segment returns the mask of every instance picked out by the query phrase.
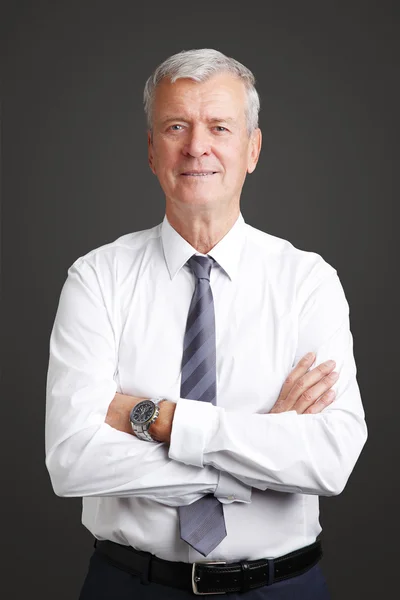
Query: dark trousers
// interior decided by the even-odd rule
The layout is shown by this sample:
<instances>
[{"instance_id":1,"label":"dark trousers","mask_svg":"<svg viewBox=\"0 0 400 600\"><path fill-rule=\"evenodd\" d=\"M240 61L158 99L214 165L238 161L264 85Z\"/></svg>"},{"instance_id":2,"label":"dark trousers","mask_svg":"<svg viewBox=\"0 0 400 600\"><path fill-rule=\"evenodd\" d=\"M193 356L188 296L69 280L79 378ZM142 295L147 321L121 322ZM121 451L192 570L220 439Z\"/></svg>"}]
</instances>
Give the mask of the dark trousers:
<instances>
[{"instance_id":1,"label":"dark trousers","mask_svg":"<svg viewBox=\"0 0 400 600\"><path fill-rule=\"evenodd\" d=\"M147 584L141 583L140 575L134 576L112 565L99 553L95 550L90 560L89 568L78 600L193 600L197 597L190 592L151 582ZM233 593L222 595L213 594L204 597L211 600L220 600L224 598L228 600L331 600L326 582L318 564L304 574L290 579L243 593Z\"/></svg>"}]
</instances>

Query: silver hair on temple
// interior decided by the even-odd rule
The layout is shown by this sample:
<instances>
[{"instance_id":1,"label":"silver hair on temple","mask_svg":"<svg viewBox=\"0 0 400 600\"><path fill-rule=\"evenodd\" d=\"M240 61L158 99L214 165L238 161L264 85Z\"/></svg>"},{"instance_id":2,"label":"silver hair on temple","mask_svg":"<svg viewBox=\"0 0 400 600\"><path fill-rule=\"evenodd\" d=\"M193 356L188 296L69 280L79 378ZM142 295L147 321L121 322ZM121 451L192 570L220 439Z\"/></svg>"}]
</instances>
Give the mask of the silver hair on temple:
<instances>
[{"instance_id":1,"label":"silver hair on temple","mask_svg":"<svg viewBox=\"0 0 400 600\"><path fill-rule=\"evenodd\" d=\"M199 82L205 81L214 75L224 72L228 72L240 78L244 83L247 95L246 117L249 136L258 126L258 115L260 107L260 99L255 87L255 77L249 69L234 59L226 56L217 50L205 48L182 51L171 56L158 66L146 82L144 90L144 107L147 119L147 124L150 131L152 130L152 109L156 87L163 78L169 78L172 83L181 78L189 78Z\"/></svg>"}]
</instances>

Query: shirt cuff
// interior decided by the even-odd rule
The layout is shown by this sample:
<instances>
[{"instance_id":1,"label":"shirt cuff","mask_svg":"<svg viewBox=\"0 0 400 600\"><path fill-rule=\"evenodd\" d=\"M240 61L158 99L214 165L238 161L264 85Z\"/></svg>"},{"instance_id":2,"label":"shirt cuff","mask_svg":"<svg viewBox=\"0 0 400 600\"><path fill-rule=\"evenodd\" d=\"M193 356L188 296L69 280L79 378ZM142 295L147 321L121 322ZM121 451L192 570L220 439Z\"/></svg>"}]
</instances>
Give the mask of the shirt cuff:
<instances>
[{"instance_id":1,"label":"shirt cuff","mask_svg":"<svg viewBox=\"0 0 400 600\"><path fill-rule=\"evenodd\" d=\"M218 427L219 408L208 402L203 402L189 399L179 398L174 415L171 433L171 439L169 449L169 458L189 465L203 467L203 456L206 445L216 431Z\"/></svg>"},{"instance_id":2,"label":"shirt cuff","mask_svg":"<svg viewBox=\"0 0 400 600\"><path fill-rule=\"evenodd\" d=\"M217 487L213 495L218 498L221 503L225 504L229 504L233 502L251 503L252 487L243 483L228 473L220 471L220 474Z\"/></svg>"}]
</instances>

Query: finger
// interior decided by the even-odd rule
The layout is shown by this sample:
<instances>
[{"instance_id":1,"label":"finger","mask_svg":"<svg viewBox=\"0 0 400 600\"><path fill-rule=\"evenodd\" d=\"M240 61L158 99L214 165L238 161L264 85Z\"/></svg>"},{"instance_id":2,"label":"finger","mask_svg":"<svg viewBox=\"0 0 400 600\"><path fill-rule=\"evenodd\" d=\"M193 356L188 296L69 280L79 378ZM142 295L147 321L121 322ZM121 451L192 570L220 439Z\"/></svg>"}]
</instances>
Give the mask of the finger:
<instances>
[{"instance_id":1,"label":"finger","mask_svg":"<svg viewBox=\"0 0 400 600\"><path fill-rule=\"evenodd\" d=\"M284 383L281 389L280 394L277 401L279 404L285 400L289 394L293 387L300 377L306 374L308 370L312 365L315 359L315 354L311 352L301 358L295 367L289 374Z\"/></svg>"},{"instance_id":2,"label":"finger","mask_svg":"<svg viewBox=\"0 0 400 600\"><path fill-rule=\"evenodd\" d=\"M315 401L325 391L330 388L333 384L330 379L326 379L331 373L336 365L335 361L329 360L323 363L322 363L298 379L289 394L286 403L289 407L287 410L292 410L301 397L304 400L308 400L308 405ZM314 390L311 389L322 381L322 386ZM328 382L331 385L327 385Z\"/></svg>"},{"instance_id":3,"label":"finger","mask_svg":"<svg viewBox=\"0 0 400 600\"><path fill-rule=\"evenodd\" d=\"M321 380L316 384L311 387L307 388L300 396L296 402L293 406L292 410L296 410L300 414L304 413L309 407L313 404L326 392L335 384L339 376L338 372L332 372Z\"/></svg>"},{"instance_id":4,"label":"finger","mask_svg":"<svg viewBox=\"0 0 400 600\"><path fill-rule=\"evenodd\" d=\"M316 414L321 412L329 405L335 400L336 394L335 390L330 389L323 395L306 410L303 414Z\"/></svg>"}]
</instances>

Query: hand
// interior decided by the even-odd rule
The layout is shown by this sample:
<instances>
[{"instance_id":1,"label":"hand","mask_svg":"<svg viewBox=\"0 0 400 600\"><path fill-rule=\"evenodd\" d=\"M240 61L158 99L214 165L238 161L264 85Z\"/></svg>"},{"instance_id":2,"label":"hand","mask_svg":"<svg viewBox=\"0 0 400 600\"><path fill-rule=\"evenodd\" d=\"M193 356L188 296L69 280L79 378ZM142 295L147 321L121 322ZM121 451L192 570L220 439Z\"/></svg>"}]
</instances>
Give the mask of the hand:
<instances>
[{"instance_id":1,"label":"hand","mask_svg":"<svg viewBox=\"0 0 400 600\"><path fill-rule=\"evenodd\" d=\"M335 361L327 361L314 368L312 371L308 371L315 359L315 355L312 352L310 357L304 356L290 373L285 381L278 398L270 413L279 413L294 410L299 414L313 414L321 412L327 406L332 403L335 397L335 391L330 389L337 381L339 374L332 371L336 365Z\"/></svg>"}]
</instances>

